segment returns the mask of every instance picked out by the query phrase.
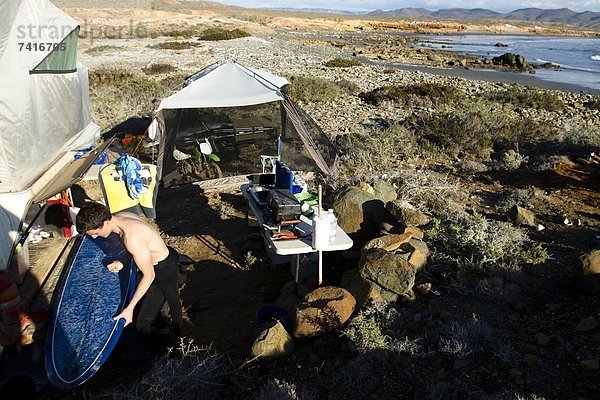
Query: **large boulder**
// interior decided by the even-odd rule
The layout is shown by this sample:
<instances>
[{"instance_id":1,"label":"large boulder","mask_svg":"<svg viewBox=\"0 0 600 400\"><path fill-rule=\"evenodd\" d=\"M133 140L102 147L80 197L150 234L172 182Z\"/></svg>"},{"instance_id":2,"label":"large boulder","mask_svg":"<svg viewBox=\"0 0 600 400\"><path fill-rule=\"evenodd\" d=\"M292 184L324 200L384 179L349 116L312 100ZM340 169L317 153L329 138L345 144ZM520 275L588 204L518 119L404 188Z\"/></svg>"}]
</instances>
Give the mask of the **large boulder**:
<instances>
[{"instance_id":1,"label":"large boulder","mask_svg":"<svg viewBox=\"0 0 600 400\"><path fill-rule=\"evenodd\" d=\"M531 211L525 208L516 205L511 208L509 215L516 225L522 225L534 227L536 226L535 221L535 214Z\"/></svg>"},{"instance_id":2,"label":"large boulder","mask_svg":"<svg viewBox=\"0 0 600 400\"><path fill-rule=\"evenodd\" d=\"M339 226L348 234L355 237L370 237L379 231L379 224L384 218L385 212L384 203L373 195L356 187L347 187L341 189L334 197L332 206L335 210Z\"/></svg>"},{"instance_id":3,"label":"large boulder","mask_svg":"<svg viewBox=\"0 0 600 400\"><path fill-rule=\"evenodd\" d=\"M356 301L352 294L343 288L333 287L321 287L311 292L305 297L304 302L297 307L295 317L294 336L299 338L316 337L339 328L348 320L354 311L356 305Z\"/></svg>"},{"instance_id":4,"label":"large boulder","mask_svg":"<svg viewBox=\"0 0 600 400\"><path fill-rule=\"evenodd\" d=\"M429 217L420 211L415 208L409 203L405 201L396 201L392 202L388 202L386 205L386 208L389 213L406 226L412 226L416 227L420 226L425 225L429 222Z\"/></svg>"},{"instance_id":5,"label":"large boulder","mask_svg":"<svg viewBox=\"0 0 600 400\"><path fill-rule=\"evenodd\" d=\"M582 267L582 274L585 276L596 275L600 275L600 250L594 250L589 253L581 257Z\"/></svg>"},{"instance_id":6,"label":"large boulder","mask_svg":"<svg viewBox=\"0 0 600 400\"><path fill-rule=\"evenodd\" d=\"M355 299L359 307L365 304L368 300L379 301L383 301L381 288L373 282L362 277L361 277L357 268L349 269L342 275L341 286L351 293Z\"/></svg>"},{"instance_id":7,"label":"large boulder","mask_svg":"<svg viewBox=\"0 0 600 400\"><path fill-rule=\"evenodd\" d=\"M492 58L492 62L496 65L499 65L509 67L522 69L526 69L528 66L527 62L524 56L517 54L509 53L505 53L499 56Z\"/></svg>"},{"instance_id":8,"label":"large boulder","mask_svg":"<svg viewBox=\"0 0 600 400\"><path fill-rule=\"evenodd\" d=\"M296 307L302 300L294 293L283 293L275 300L274 304L283 309L292 315Z\"/></svg>"},{"instance_id":9,"label":"large boulder","mask_svg":"<svg viewBox=\"0 0 600 400\"><path fill-rule=\"evenodd\" d=\"M397 193L394 187L390 184L380 179L375 179L372 185L374 192L375 197L383 201L384 204L395 201L397 198Z\"/></svg>"},{"instance_id":10,"label":"large boulder","mask_svg":"<svg viewBox=\"0 0 600 400\"><path fill-rule=\"evenodd\" d=\"M410 254L408 261L411 264L416 267L417 271L423 269L427 263L427 259L429 255L429 249L427 245L424 241L416 239L412 239L405 245L404 245Z\"/></svg>"},{"instance_id":11,"label":"large boulder","mask_svg":"<svg viewBox=\"0 0 600 400\"><path fill-rule=\"evenodd\" d=\"M588 295L600 292L600 250L594 250L584 255L579 259L580 263L578 271L575 277L576 288L584 294Z\"/></svg>"},{"instance_id":12,"label":"large boulder","mask_svg":"<svg viewBox=\"0 0 600 400\"><path fill-rule=\"evenodd\" d=\"M251 356L267 360L271 360L281 358L292 354L295 348L292 336L287 332L281 323L278 321L267 325L259 332L251 348Z\"/></svg>"},{"instance_id":13,"label":"large boulder","mask_svg":"<svg viewBox=\"0 0 600 400\"><path fill-rule=\"evenodd\" d=\"M403 244L409 242L413 235L409 232L410 233L396 234L390 234L379 237L371 240L364 245L361 249L361 256L364 256L368 252L373 249L382 249L389 252L397 249Z\"/></svg>"},{"instance_id":14,"label":"large boulder","mask_svg":"<svg viewBox=\"0 0 600 400\"><path fill-rule=\"evenodd\" d=\"M414 285L415 281L416 268L405 259L403 255L375 248L367 251L361 259L359 266L360 275L364 278L376 283L384 289L392 292L398 295L402 295L410 291Z\"/></svg>"}]
</instances>

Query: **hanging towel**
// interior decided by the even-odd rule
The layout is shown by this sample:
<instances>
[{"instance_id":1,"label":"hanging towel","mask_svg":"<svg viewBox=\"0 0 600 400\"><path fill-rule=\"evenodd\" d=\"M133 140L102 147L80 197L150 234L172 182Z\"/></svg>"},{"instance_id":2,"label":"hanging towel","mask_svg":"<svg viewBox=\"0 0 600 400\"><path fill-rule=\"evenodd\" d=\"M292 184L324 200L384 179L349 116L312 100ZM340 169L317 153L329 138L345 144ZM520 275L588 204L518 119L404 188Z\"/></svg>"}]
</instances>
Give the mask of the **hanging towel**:
<instances>
[{"instance_id":1,"label":"hanging towel","mask_svg":"<svg viewBox=\"0 0 600 400\"><path fill-rule=\"evenodd\" d=\"M115 161L116 169L121 172L124 181L126 185L129 196L133 199L138 199L143 189L143 183L140 175L140 171L142 168L140 161L133 157L126 154L124 154Z\"/></svg>"}]
</instances>

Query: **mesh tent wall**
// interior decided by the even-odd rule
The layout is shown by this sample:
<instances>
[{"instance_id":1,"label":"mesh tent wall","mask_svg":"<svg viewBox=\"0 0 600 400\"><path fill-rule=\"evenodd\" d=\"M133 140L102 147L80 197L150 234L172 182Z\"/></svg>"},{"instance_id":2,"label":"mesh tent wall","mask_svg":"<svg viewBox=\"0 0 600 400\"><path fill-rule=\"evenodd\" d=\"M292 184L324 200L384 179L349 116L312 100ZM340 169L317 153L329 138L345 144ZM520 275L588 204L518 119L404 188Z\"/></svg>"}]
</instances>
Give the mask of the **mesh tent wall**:
<instances>
[{"instance_id":1,"label":"mesh tent wall","mask_svg":"<svg viewBox=\"0 0 600 400\"><path fill-rule=\"evenodd\" d=\"M294 169L309 169L315 166L328 174L336 154L333 146L326 136L306 114L302 114L284 92L289 82L283 78L230 61L207 67L191 79L182 90L163 100L148 131L150 138L159 143L159 166L164 187L178 184L214 178L214 176L189 173L182 167L189 161L178 159L175 153L190 155L201 141L208 141L221 160L218 164L224 177L255 172L262 154L277 154L279 138L281 142L281 157L284 162Z\"/></svg>"},{"instance_id":2,"label":"mesh tent wall","mask_svg":"<svg viewBox=\"0 0 600 400\"><path fill-rule=\"evenodd\" d=\"M67 151L89 147L99 138L99 127L91 121L89 106L88 70L76 60L78 23L47 0L12 0L0 2L0 222L0 270L4 269L8 262L19 224L33 196L32 185L54 165Z\"/></svg>"}]
</instances>

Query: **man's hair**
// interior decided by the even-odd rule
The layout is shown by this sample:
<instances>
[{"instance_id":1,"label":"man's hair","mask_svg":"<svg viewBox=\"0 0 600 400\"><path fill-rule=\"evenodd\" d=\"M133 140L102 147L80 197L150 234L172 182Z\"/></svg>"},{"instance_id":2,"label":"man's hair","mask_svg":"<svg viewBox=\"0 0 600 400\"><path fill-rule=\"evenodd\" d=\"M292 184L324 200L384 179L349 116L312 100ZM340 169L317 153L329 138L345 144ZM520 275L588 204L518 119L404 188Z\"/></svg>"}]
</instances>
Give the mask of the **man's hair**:
<instances>
[{"instance_id":1,"label":"man's hair","mask_svg":"<svg viewBox=\"0 0 600 400\"><path fill-rule=\"evenodd\" d=\"M88 231L102 228L104 221L109 221L112 217L107 207L99 203L89 203L80 208L76 218L76 228L79 233L84 233Z\"/></svg>"}]
</instances>

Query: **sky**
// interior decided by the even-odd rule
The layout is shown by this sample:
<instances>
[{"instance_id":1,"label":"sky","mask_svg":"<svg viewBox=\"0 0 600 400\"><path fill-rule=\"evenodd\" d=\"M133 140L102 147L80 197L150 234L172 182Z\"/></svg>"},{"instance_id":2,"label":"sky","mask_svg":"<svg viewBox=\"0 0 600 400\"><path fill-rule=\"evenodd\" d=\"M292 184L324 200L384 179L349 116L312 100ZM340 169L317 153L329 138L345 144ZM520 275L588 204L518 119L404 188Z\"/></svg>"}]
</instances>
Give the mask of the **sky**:
<instances>
[{"instance_id":1,"label":"sky","mask_svg":"<svg viewBox=\"0 0 600 400\"><path fill-rule=\"evenodd\" d=\"M484 8L500 12L504 12L531 7L546 9L568 8L576 12L589 11L600 12L600 0L506 0L500 1L494 0L375 0L250 0L215 0L221 3L246 7L279 7L302 8L321 8L337 10L358 11L371 11L377 9L389 10L407 7L419 7L434 11L439 9L456 8Z\"/></svg>"}]
</instances>

